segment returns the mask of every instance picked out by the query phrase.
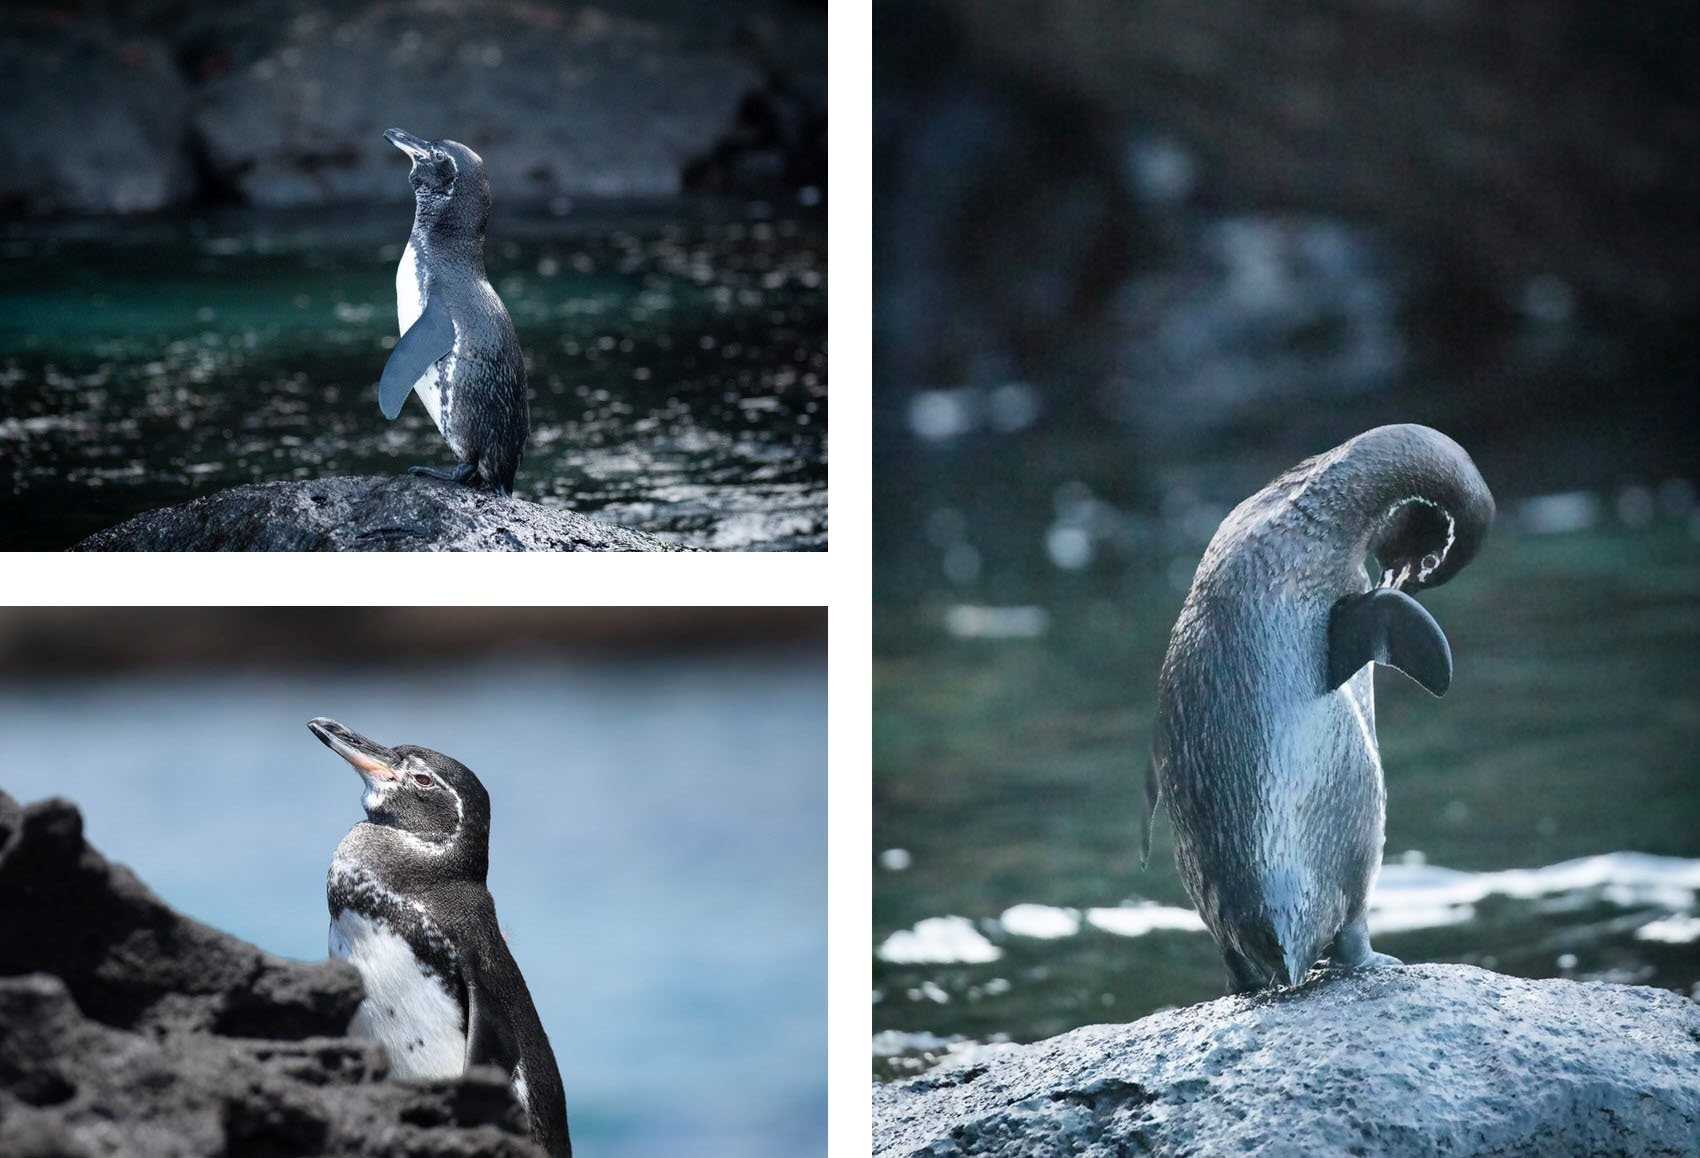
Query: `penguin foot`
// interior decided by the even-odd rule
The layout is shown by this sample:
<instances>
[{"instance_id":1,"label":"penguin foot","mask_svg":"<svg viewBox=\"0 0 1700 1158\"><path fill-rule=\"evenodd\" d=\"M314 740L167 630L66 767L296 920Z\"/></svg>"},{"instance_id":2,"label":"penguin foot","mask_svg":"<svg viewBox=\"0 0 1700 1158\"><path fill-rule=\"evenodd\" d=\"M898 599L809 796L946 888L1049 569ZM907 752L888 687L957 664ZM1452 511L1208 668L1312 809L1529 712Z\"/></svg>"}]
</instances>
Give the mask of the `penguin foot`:
<instances>
[{"instance_id":1,"label":"penguin foot","mask_svg":"<svg viewBox=\"0 0 1700 1158\"><path fill-rule=\"evenodd\" d=\"M1359 960L1350 962L1330 962L1330 968L1341 971L1356 971L1362 969L1394 967L1404 965L1403 961L1391 955L1372 951Z\"/></svg>"},{"instance_id":2,"label":"penguin foot","mask_svg":"<svg viewBox=\"0 0 1700 1158\"><path fill-rule=\"evenodd\" d=\"M1369 943L1366 918L1360 916L1337 935L1332 948L1330 968L1337 970L1350 970L1398 966L1404 964L1398 958L1372 950Z\"/></svg>"},{"instance_id":3,"label":"penguin foot","mask_svg":"<svg viewBox=\"0 0 1700 1158\"><path fill-rule=\"evenodd\" d=\"M409 468L409 474L457 483L466 483L474 478L477 468L474 464L462 463L451 469L424 466L413 466Z\"/></svg>"}]
</instances>

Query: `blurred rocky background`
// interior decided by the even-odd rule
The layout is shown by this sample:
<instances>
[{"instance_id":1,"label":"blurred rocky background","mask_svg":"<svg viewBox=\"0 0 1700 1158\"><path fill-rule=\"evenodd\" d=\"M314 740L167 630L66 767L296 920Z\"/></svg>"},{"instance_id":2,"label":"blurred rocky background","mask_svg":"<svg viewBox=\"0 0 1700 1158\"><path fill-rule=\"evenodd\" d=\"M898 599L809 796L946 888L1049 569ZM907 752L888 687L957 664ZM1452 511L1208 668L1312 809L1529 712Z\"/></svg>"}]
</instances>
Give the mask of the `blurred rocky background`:
<instances>
[{"instance_id":1,"label":"blurred rocky background","mask_svg":"<svg viewBox=\"0 0 1700 1158\"><path fill-rule=\"evenodd\" d=\"M0 14L0 65L8 79L7 110L0 117L0 214L124 213L225 203L278 207L407 199L377 134L394 123L425 136L475 140L504 199L544 201L576 195L670 195L692 188L754 192L825 186L825 3L821 0L600 0L596 3L496 0L336 3L329 0L240 0L212 5L166 0L130 3L27 0Z\"/></svg>"},{"instance_id":2,"label":"blurred rocky background","mask_svg":"<svg viewBox=\"0 0 1700 1158\"><path fill-rule=\"evenodd\" d=\"M1530 494L1693 473L1686 430L1700 359L1700 30L1692 4L1377 2L930 0L876 4L876 332L879 536L894 554L925 537L950 539L916 494L954 511L996 490L1000 517L1013 518L1063 485L1153 515L1202 458L1218 459L1223 501L1242 496L1292 461L1384 420L1418 420L1441 426L1472 450L1497 492Z\"/></svg>"}]
</instances>

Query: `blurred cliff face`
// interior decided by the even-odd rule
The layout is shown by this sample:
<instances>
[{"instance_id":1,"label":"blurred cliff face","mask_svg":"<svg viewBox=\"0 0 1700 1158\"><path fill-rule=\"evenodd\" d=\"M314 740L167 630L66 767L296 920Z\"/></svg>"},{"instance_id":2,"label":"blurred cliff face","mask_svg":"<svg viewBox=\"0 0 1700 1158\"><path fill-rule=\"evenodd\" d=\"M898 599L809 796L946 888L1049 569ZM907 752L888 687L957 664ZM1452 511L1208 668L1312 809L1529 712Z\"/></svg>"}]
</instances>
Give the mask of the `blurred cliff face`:
<instances>
[{"instance_id":1,"label":"blurred cliff face","mask_svg":"<svg viewBox=\"0 0 1700 1158\"><path fill-rule=\"evenodd\" d=\"M1692 210L1700 196L1700 43L1691 6L1665 1L1626 12L1577 3L1216 4L987 0L876 4L876 349L881 452L894 462L981 439L1115 427L1129 458L1157 461L1237 440L1278 464L1395 415L1437 422L1471 445L1521 441L1514 467L1531 488L1610 479L1627 465L1656 473L1684 467L1673 428L1700 365L1700 218Z\"/></svg>"},{"instance_id":2,"label":"blurred cliff face","mask_svg":"<svg viewBox=\"0 0 1700 1158\"><path fill-rule=\"evenodd\" d=\"M474 144L486 159L499 202L554 201L576 195L671 195L689 187L771 196L825 187L825 6L815 0L737 0L708 6L683 0L606 0L595 5L502 0L449 3L333 3L328 0L238 0L218 5L24 3L0 15L0 63L9 79L10 98L0 116L0 210L17 213L123 213L232 202L272 207L409 200L409 186L379 134L395 122Z\"/></svg>"},{"instance_id":3,"label":"blurred cliff face","mask_svg":"<svg viewBox=\"0 0 1700 1158\"><path fill-rule=\"evenodd\" d=\"M357 667L469 663L505 656L617 660L698 654L747 655L807 653L825 648L824 608L360 608L66 608L0 608L0 677L29 680L44 674L107 675L130 669Z\"/></svg>"}]
</instances>

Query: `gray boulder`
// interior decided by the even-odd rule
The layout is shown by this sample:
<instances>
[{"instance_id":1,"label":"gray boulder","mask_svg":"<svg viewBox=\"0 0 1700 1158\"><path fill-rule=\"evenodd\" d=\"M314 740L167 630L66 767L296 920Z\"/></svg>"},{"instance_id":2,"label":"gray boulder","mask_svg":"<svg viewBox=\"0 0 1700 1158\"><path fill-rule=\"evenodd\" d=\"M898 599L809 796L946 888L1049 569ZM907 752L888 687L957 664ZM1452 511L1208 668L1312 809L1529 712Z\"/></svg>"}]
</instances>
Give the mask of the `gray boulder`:
<instances>
[{"instance_id":1,"label":"gray boulder","mask_svg":"<svg viewBox=\"0 0 1700 1158\"><path fill-rule=\"evenodd\" d=\"M174 912L122 866L112 864L85 843L79 811L62 799L24 808L0 791L0 909L6 927L0 941L0 1152L11 1158L266 1154L342 1156L404 1154L425 1158L538 1156L501 1073L479 1068L458 1081L387 1082L388 1062L379 1047L344 1035L362 995L358 974L342 963L288 962Z\"/></svg>"},{"instance_id":2,"label":"gray boulder","mask_svg":"<svg viewBox=\"0 0 1700 1158\"><path fill-rule=\"evenodd\" d=\"M495 197L505 203L578 195L665 195L678 193L685 164L721 136L746 93L759 87L763 77L739 37L738 12L753 6L612 4L563 7L518 0L490 0L473 5L308 5L286 19L269 18L272 4L251 2L209 19L226 26L219 37L239 46L229 70L197 90L194 124L212 173L251 204L277 206L353 201L411 201L406 162L380 135L393 124L424 136L461 140L484 156Z\"/></svg>"},{"instance_id":3,"label":"gray boulder","mask_svg":"<svg viewBox=\"0 0 1700 1158\"><path fill-rule=\"evenodd\" d=\"M1613 984L1513 978L1462 965L1422 965L1320 977L1288 993L1229 998L1155 1014L1131 1024L1088 1026L1032 1045L994 1047L979 1056L873 1092L876 1155L983 1156L1174 1154L1363 1155L1694 1155L1700 1152L1700 1004L1669 991Z\"/></svg>"},{"instance_id":4,"label":"gray boulder","mask_svg":"<svg viewBox=\"0 0 1700 1158\"><path fill-rule=\"evenodd\" d=\"M5 77L7 113L0 117L0 216L10 209L34 213L68 212L119 213L150 211L180 203L193 192L195 179L188 148L189 94L164 43L147 35L123 35L97 22L14 13L0 15L0 75Z\"/></svg>"},{"instance_id":5,"label":"gray boulder","mask_svg":"<svg viewBox=\"0 0 1700 1158\"><path fill-rule=\"evenodd\" d=\"M142 514L83 540L74 550L109 551L531 551L666 551L683 549L646 533L596 521L578 514L472 487L406 475L375 477L336 477L307 481L280 481L239 486L179 505Z\"/></svg>"}]
</instances>

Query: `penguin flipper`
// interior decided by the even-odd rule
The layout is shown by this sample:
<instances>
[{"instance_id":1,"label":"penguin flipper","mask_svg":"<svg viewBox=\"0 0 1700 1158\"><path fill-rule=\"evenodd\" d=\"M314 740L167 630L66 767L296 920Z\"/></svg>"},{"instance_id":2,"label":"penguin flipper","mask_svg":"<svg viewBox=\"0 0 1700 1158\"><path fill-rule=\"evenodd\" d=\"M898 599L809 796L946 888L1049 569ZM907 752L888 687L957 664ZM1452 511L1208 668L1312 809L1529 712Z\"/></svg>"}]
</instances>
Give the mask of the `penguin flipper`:
<instances>
[{"instance_id":1,"label":"penguin flipper","mask_svg":"<svg viewBox=\"0 0 1700 1158\"><path fill-rule=\"evenodd\" d=\"M495 1015L497 1004L494 995L484 990L476 976L470 976L466 979L467 1021L465 1066L469 1068L474 1065L494 1065L511 1074L520 1059L519 1052L505 1026Z\"/></svg>"},{"instance_id":2,"label":"penguin flipper","mask_svg":"<svg viewBox=\"0 0 1700 1158\"><path fill-rule=\"evenodd\" d=\"M455 336L453 324L447 310L428 298L420 316L397 342L384 368L378 390L380 408L385 417L392 420L398 416L407 397L421 377L441 358L452 350Z\"/></svg>"},{"instance_id":3,"label":"penguin flipper","mask_svg":"<svg viewBox=\"0 0 1700 1158\"><path fill-rule=\"evenodd\" d=\"M1383 587L1342 599L1331 612L1329 632L1328 691L1334 691L1354 676L1366 663L1374 662L1395 668L1438 697L1446 694L1452 675L1452 657L1448 641L1433 616L1412 597L1393 588Z\"/></svg>"}]
</instances>

